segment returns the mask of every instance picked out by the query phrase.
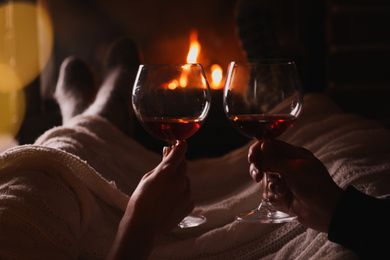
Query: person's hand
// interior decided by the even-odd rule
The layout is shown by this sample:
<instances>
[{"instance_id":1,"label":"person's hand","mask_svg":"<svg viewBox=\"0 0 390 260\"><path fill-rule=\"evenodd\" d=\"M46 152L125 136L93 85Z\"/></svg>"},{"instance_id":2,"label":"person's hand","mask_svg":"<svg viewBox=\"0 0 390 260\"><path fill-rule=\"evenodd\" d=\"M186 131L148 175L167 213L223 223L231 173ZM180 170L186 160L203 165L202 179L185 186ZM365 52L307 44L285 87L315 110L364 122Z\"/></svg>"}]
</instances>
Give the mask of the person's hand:
<instances>
[{"instance_id":1,"label":"person's hand","mask_svg":"<svg viewBox=\"0 0 390 260\"><path fill-rule=\"evenodd\" d=\"M260 182L264 176L263 172L268 171L280 174L280 178L271 177L269 181L269 186L270 190L269 195L270 200L277 205L283 206L297 215L300 222L306 226L322 232L327 232L329 227L331 218L337 203L341 196L343 191L335 184L324 165L309 151L300 147L296 147L278 140L257 142L250 147L248 157L250 164L250 173L252 177L256 182Z\"/></svg>"},{"instance_id":2,"label":"person's hand","mask_svg":"<svg viewBox=\"0 0 390 260\"><path fill-rule=\"evenodd\" d=\"M173 228L187 215L194 209L194 203L190 188L190 181L187 175L187 163L185 159L185 153L187 149L186 141L182 141L169 152L164 152L164 157L161 163L153 170L149 173L145 174L137 188L131 197L129 202L127 211L132 211L131 215L137 219L139 224L145 225L144 230L151 229L155 233L161 233L169 231Z\"/></svg>"},{"instance_id":3,"label":"person's hand","mask_svg":"<svg viewBox=\"0 0 390 260\"><path fill-rule=\"evenodd\" d=\"M119 258L126 255L138 259L144 258L151 249L155 237L171 230L179 224L181 220L193 210L194 204L190 188L190 181L186 174L187 164L185 157L185 153L187 149L187 145L185 141L180 141L169 153L164 151L164 157L161 163L153 170L144 176L129 200L126 211L118 229L118 233L111 252L111 258Z\"/></svg>"}]
</instances>

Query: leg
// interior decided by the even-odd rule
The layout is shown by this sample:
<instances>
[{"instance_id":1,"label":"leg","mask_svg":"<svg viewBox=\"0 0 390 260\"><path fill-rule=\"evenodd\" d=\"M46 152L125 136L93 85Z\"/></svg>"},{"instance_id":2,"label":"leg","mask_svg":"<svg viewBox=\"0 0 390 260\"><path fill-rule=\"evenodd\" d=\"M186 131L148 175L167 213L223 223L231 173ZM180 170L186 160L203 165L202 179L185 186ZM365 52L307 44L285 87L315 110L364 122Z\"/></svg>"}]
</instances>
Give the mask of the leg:
<instances>
[{"instance_id":1,"label":"leg","mask_svg":"<svg viewBox=\"0 0 390 260\"><path fill-rule=\"evenodd\" d=\"M97 89L95 77L93 72L87 64L81 60L74 57L67 57L62 64L60 70L59 77L54 95L54 96L60 107L63 123L65 123L74 116L80 114L86 110L93 101L94 101Z\"/></svg>"},{"instance_id":2,"label":"leg","mask_svg":"<svg viewBox=\"0 0 390 260\"><path fill-rule=\"evenodd\" d=\"M126 38L123 38L115 43L112 47L109 56L107 57L104 72L104 81L97 94L95 101L85 112L85 114L99 115L105 118L129 136L131 133L131 119L132 115L131 96L132 88L140 61L138 49L134 42Z\"/></svg>"},{"instance_id":3,"label":"leg","mask_svg":"<svg viewBox=\"0 0 390 260\"><path fill-rule=\"evenodd\" d=\"M131 92L140 61L138 49L134 42L126 38L124 38L113 44L106 61L103 74L104 79L103 83L97 92L96 79L93 72L87 64L80 60L74 57L70 57L65 60L61 67L58 82L56 87L55 96L60 108L64 123L76 115L83 113L87 115L98 115L104 117L126 134L131 134L131 117L132 113L131 102Z\"/></svg>"}]
</instances>

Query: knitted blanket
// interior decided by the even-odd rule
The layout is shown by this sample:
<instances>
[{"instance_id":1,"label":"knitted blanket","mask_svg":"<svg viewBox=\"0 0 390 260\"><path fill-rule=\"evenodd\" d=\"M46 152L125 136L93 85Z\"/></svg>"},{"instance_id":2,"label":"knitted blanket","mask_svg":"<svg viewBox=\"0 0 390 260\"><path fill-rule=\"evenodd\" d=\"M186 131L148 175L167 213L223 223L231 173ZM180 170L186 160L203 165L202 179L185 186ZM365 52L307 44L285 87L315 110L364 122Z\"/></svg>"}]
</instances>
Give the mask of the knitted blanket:
<instances>
[{"instance_id":1,"label":"knitted blanket","mask_svg":"<svg viewBox=\"0 0 390 260\"><path fill-rule=\"evenodd\" d=\"M42 243L50 244L50 257L56 254L68 258L103 258L110 246L119 220L127 201L143 174L155 167L161 159L161 155L147 150L134 140L125 136L117 129L102 118L81 116L75 118L66 125L49 130L38 139L35 145L16 147L0 155L0 233L4 231L4 216L8 206L1 202L13 192L6 188L13 181L8 176L17 172L43 172L58 185L63 182L72 196L73 207L81 207L82 225L72 223L74 219L67 214L51 218L67 227L58 230L54 224L40 236ZM248 173L247 153L250 143L219 158L193 160L187 164L196 206L195 213L200 213L207 217L207 223L199 227L187 229L176 229L158 240L150 259L354 259L357 255L327 240L327 235L304 227L296 221L285 224L240 223L234 220L237 214L248 211L258 206L261 195L260 185L253 182ZM343 188L351 184L368 194L379 197L390 194L390 131L377 122L355 115L343 114L327 97L312 94L305 96L303 112L292 129L288 130L280 139L309 149L325 164L335 181ZM36 227L44 227L43 221L50 221L51 214L65 210L53 209L47 210L48 206L61 208L57 205L65 202L70 195L66 195L48 198L46 193L39 200L51 200L43 204L50 220L39 218L29 219L29 238L42 231ZM12 250L12 245L3 250L0 245L0 257L15 256L22 250ZM35 247L23 240L30 253ZM72 236L61 236L60 232L69 232L70 228ZM24 225L13 224L21 233ZM28 194L28 187L22 187L23 194ZM7 217L7 224L17 221ZM41 180L46 183L48 177ZM18 216L25 215L22 211ZM54 230L56 235L49 233ZM41 204L35 203L36 208ZM2 243L7 239L0 239Z\"/></svg>"},{"instance_id":2,"label":"knitted blanket","mask_svg":"<svg viewBox=\"0 0 390 260\"><path fill-rule=\"evenodd\" d=\"M353 259L357 258L355 254L336 244L328 241L327 234L317 232L302 226L296 221L285 224L263 224L243 223L234 221L235 215L256 208L260 200L260 187L250 179L248 172L247 155L249 144L219 159L194 161L190 163L191 174L194 194L198 201L198 211L207 217L208 221L205 225L192 230L182 230L175 233L175 240L169 244L157 247L153 255L155 259ZM352 185L368 194L379 197L390 194L390 131L377 122L363 118L359 116L342 113L336 105L323 96L313 94L305 97L303 112L293 127L281 136L281 140L309 149L323 162L338 185L343 188Z\"/></svg>"}]
</instances>

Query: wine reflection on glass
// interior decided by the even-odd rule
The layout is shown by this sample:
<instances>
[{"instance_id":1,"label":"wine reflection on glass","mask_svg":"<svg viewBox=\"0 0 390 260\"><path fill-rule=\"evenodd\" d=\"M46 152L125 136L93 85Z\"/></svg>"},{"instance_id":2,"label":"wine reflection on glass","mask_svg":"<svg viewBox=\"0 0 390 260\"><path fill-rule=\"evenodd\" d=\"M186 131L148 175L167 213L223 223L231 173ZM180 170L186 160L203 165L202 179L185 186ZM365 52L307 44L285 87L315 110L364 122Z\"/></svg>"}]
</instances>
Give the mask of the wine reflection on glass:
<instances>
[{"instance_id":1,"label":"wine reflection on glass","mask_svg":"<svg viewBox=\"0 0 390 260\"><path fill-rule=\"evenodd\" d=\"M231 62L229 66L227 78L224 89L223 105L226 116L235 128L242 134L246 136L260 141L272 139L276 138L292 126L300 113L303 104L301 84L295 63L291 60L286 60L275 59L271 60L261 60L250 62ZM272 204L268 196L268 188L269 173L265 172L263 180L264 184L264 198L256 209L248 213L244 213L236 217L238 221L269 223L283 223L292 221L297 217L293 214L284 212L276 209Z\"/></svg>"},{"instance_id":2,"label":"wine reflection on glass","mask_svg":"<svg viewBox=\"0 0 390 260\"><path fill-rule=\"evenodd\" d=\"M209 112L211 99L209 86L205 76L204 70L200 64L157 64L155 65L140 65L133 88L132 95L132 103L137 118L146 131L154 137L168 143L172 149L179 140L185 140L197 132L205 120ZM201 215L195 215L191 214L181 221L179 225L181 228L194 227L202 224L206 222L206 218Z\"/></svg>"}]
</instances>

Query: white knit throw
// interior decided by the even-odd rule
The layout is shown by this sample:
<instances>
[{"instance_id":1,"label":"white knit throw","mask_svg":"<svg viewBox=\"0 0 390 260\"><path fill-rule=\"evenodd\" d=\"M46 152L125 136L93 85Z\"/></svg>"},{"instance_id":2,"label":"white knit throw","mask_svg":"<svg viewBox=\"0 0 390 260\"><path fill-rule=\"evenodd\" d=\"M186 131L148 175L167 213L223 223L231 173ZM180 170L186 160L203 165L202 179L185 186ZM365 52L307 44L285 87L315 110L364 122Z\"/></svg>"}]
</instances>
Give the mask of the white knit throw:
<instances>
[{"instance_id":1,"label":"white knit throw","mask_svg":"<svg viewBox=\"0 0 390 260\"><path fill-rule=\"evenodd\" d=\"M161 155L149 151L101 118L80 116L75 118L66 125L50 130L40 137L34 145L16 147L0 155L0 235L0 248L0 258L37 256L42 259L57 256L53 259L83 258L88 259L103 258L109 249L119 221L128 200L143 174L155 167L161 159ZM197 205L195 212L206 215L208 222L200 227L188 229L177 229L159 239L150 259L354 259L357 255L327 240L327 235L301 226L297 221L285 224L273 224L241 223L234 220L235 215L255 208L259 204L261 188L249 176L247 158L248 144L219 158L194 160L189 162L189 173L194 197ZM305 99L303 112L293 127L280 138L284 141L310 149L326 166L336 182L343 188L351 184L369 194L377 197L390 194L390 132L378 123L355 115L344 114L331 102L322 95L307 95Z\"/></svg>"}]
</instances>

